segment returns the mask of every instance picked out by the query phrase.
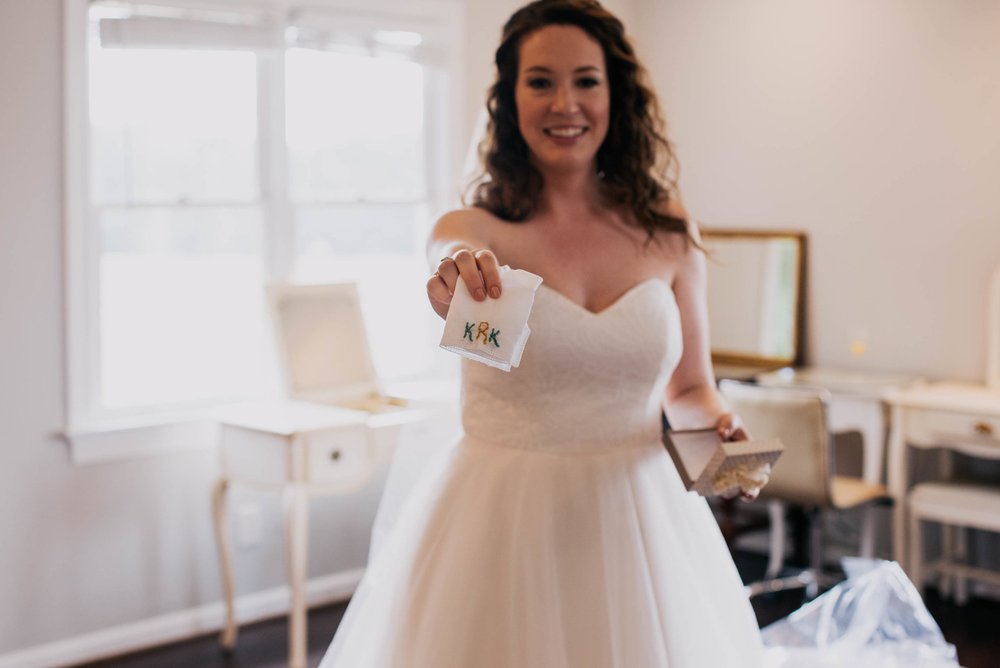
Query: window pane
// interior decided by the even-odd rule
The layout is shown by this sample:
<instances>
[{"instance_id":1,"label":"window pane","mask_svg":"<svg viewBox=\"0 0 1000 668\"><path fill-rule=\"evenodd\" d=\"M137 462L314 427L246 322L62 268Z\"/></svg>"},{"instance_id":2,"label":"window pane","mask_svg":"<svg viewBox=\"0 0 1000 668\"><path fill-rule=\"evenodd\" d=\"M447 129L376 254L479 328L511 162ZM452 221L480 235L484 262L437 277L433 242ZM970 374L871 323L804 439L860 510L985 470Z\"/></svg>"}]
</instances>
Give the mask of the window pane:
<instances>
[{"instance_id":1,"label":"window pane","mask_svg":"<svg viewBox=\"0 0 1000 668\"><path fill-rule=\"evenodd\" d=\"M90 54L91 185L95 203L247 202L258 199L256 71L255 56L250 52L99 48L94 37Z\"/></svg>"},{"instance_id":2,"label":"window pane","mask_svg":"<svg viewBox=\"0 0 1000 668\"><path fill-rule=\"evenodd\" d=\"M421 205L396 205L347 204L339 205L296 206L296 255L304 259L320 254L327 255L333 254L342 255L365 252L397 253L401 254L418 253L422 255L425 235L422 222L426 220L426 207Z\"/></svg>"},{"instance_id":3,"label":"window pane","mask_svg":"<svg viewBox=\"0 0 1000 668\"><path fill-rule=\"evenodd\" d=\"M265 391L269 382L265 353L269 351L264 329L266 319L261 258L261 219L256 208L207 208L183 211L172 207L107 211L101 216L100 307L101 376L102 408L109 409L166 403L242 397Z\"/></svg>"},{"instance_id":4,"label":"window pane","mask_svg":"<svg viewBox=\"0 0 1000 668\"><path fill-rule=\"evenodd\" d=\"M425 184L423 67L410 61L301 49L288 49L286 64L286 108L290 187L293 200L308 202L353 199L380 200L412 200L425 198Z\"/></svg>"},{"instance_id":5,"label":"window pane","mask_svg":"<svg viewBox=\"0 0 1000 668\"><path fill-rule=\"evenodd\" d=\"M426 206L343 205L302 207L296 209L296 256L293 280L306 283L354 281L358 283L374 363L379 376L384 379L398 378L427 371L440 336L439 320L427 303L425 285L428 274L423 248L428 211Z\"/></svg>"}]
</instances>

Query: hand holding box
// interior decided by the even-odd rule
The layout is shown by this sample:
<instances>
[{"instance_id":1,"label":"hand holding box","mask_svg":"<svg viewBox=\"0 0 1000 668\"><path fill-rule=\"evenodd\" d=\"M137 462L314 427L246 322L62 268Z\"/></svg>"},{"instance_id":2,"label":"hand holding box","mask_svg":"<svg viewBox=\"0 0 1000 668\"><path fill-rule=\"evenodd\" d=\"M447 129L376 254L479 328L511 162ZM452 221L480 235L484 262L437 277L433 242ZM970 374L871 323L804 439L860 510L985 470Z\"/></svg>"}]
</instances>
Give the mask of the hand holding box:
<instances>
[{"instance_id":1,"label":"hand holding box","mask_svg":"<svg viewBox=\"0 0 1000 668\"><path fill-rule=\"evenodd\" d=\"M781 440L771 439L752 441L722 441L715 428L692 430L676 430L664 432L664 443L687 489L707 497L765 485L772 466L784 450Z\"/></svg>"}]
</instances>

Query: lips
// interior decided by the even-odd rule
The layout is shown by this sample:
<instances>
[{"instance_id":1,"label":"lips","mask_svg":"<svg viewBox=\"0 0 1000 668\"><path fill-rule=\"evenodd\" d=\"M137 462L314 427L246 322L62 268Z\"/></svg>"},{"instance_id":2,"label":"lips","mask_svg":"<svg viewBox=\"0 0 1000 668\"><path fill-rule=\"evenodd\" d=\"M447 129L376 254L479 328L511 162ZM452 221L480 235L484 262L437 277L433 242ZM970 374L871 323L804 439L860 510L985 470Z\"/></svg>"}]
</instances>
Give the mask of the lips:
<instances>
[{"instance_id":1,"label":"lips","mask_svg":"<svg viewBox=\"0 0 1000 668\"><path fill-rule=\"evenodd\" d=\"M544 133L549 136L560 139L574 139L584 134L589 129L584 126L559 126L557 127L545 128Z\"/></svg>"}]
</instances>

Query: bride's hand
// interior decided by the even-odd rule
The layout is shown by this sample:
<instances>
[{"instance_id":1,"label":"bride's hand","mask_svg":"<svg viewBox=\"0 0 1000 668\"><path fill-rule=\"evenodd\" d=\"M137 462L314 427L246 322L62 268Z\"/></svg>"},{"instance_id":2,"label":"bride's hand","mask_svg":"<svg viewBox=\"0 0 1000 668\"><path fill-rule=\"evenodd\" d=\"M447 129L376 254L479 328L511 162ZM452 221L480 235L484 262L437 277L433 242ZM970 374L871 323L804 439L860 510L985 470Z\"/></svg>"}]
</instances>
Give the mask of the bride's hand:
<instances>
[{"instance_id":1,"label":"bride's hand","mask_svg":"<svg viewBox=\"0 0 1000 668\"><path fill-rule=\"evenodd\" d=\"M487 297L500 298L502 287L498 261L493 252L487 249L470 250L462 249L441 260L435 272L427 281L427 294L432 307L440 317L446 318L458 281L462 279L475 301L484 301Z\"/></svg>"},{"instance_id":2,"label":"bride's hand","mask_svg":"<svg viewBox=\"0 0 1000 668\"><path fill-rule=\"evenodd\" d=\"M717 420L716 425L717 432L720 438L724 441L743 441L750 440L749 433L738 416L731 413L725 413ZM759 494L761 489L760 487L752 487L748 488L741 488L738 493L739 498L745 502L750 502L755 500ZM722 495L728 499L735 498L737 493Z\"/></svg>"}]
</instances>

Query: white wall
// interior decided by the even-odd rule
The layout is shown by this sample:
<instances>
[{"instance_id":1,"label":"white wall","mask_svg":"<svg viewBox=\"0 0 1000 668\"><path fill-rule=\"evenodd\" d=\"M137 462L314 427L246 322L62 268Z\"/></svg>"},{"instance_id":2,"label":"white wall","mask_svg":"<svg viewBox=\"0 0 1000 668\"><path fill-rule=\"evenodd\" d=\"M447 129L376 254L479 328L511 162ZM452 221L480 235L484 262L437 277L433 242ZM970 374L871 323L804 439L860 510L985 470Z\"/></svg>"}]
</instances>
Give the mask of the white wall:
<instances>
[{"instance_id":1,"label":"white wall","mask_svg":"<svg viewBox=\"0 0 1000 668\"><path fill-rule=\"evenodd\" d=\"M985 374L986 289L991 268L1000 262L1000 56L1000 3L984 0L838 0L767 0L727 1L637 0L634 6L639 47L655 82L680 156L682 197L694 217L717 227L805 229L809 237L807 353L810 364L910 372L932 377L983 381ZM868 354L855 360L848 349L851 330L867 331Z\"/></svg>"}]
</instances>

